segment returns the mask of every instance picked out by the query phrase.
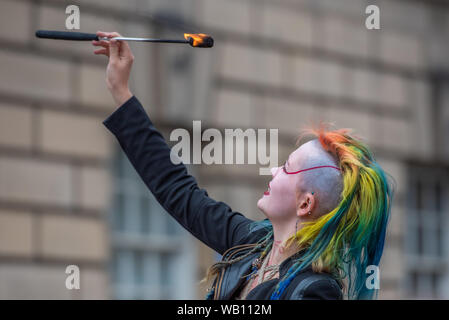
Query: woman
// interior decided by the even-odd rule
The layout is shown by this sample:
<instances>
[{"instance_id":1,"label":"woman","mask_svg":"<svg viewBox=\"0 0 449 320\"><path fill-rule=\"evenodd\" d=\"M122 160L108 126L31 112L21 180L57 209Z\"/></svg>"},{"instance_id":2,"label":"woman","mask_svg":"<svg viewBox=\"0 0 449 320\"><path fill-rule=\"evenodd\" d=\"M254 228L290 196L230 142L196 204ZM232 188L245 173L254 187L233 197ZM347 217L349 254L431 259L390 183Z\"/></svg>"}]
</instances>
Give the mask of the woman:
<instances>
[{"instance_id":1,"label":"woman","mask_svg":"<svg viewBox=\"0 0 449 320\"><path fill-rule=\"evenodd\" d=\"M133 96L128 87L128 80L134 58L126 42L113 40L107 41L93 41L93 45L102 47L94 53L109 56L106 81L112 95L119 108L104 121L105 126L115 135L137 172L160 203L179 223L196 237L223 256L222 260L209 268L208 277L216 276L206 299L343 299L343 291L348 298L362 299L371 298L378 292L366 284L368 266L378 266L382 255L391 202L391 191L384 172L374 160L369 150L345 130L327 131L323 128L308 132L315 138L296 149L281 168L272 168L272 179L266 191L258 203L258 207L268 218L257 222L248 219L225 204L209 198L206 191L199 188L194 178L188 174L184 164L173 164L170 159L170 151L161 134L157 131L138 100ZM116 33L97 32L97 36L110 38L121 35Z\"/></svg>"}]
</instances>

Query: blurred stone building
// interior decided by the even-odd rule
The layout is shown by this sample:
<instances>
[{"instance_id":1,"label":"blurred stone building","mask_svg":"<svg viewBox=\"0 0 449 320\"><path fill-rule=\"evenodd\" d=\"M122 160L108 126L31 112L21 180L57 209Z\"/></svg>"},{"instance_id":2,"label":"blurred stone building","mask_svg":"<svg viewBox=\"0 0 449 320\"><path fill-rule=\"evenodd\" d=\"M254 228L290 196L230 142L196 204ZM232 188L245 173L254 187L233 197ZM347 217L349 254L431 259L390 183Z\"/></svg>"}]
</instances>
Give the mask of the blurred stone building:
<instances>
[{"instance_id":1,"label":"blurred stone building","mask_svg":"<svg viewBox=\"0 0 449 320\"><path fill-rule=\"evenodd\" d=\"M174 128L192 129L192 120L202 120L202 128L279 128L280 162L295 148L295 140L302 126L319 121L333 121L337 127L351 127L372 146L378 160L396 181L396 196L381 268L380 299L423 298L449 298L448 259L449 255L448 220L448 150L449 90L448 59L449 5L446 1L390 0L251 0L128 0L65 1L59 0L0 0L0 298L79 299L99 298L202 299L206 288L198 283L209 265L219 257L173 222L157 203L139 179L110 133L103 127L102 122L116 108L105 86L106 57L93 55L90 43L44 40L33 37L36 29L65 30L66 5L77 4L81 12L81 32L117 31L124 35L182 38L184 32L202 32L214 35L214 49L194 49L184 45L158 45L130 43L136 59L131 76L132 91L142 102L156 125L167 139ZM189 169L211 196L254 219L264 218L255 205L271 177L258 175L259 165L190 165ZM65 286L67 265L78 265L81 273L81 290L68 290ZM365 9L371 3L380 7L381 30L367 30Z\"/></svg>"}]
</instances>

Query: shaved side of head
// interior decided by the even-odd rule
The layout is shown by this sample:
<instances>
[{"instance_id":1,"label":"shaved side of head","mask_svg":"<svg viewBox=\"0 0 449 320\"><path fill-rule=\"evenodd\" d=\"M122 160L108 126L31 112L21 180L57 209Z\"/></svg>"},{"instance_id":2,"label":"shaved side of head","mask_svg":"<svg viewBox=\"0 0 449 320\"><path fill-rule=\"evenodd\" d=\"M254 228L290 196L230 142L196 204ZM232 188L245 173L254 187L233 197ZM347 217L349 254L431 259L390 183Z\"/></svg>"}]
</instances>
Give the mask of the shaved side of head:
<instances>
[{"instance_id":1,"label":"shaved side of head","mask_svg":"<svg viewBox=\"0 0 449 320\"><path fill-rule=\"evenodd\" d=\"M301 173L302 177L298 181L297 187L299 192L314 192L314 196L317 204L317 213L320 215L328 213L338 206L340 201L343 188L343 184L341 172L333 168L320 168ZM323 149L318 139L314 139L300 146L300 153L299 160L300 168L303 169L319 166L327 166L325 165L339 167L339 165L334 157L328 152Z\"/></svg>"}]
</instances>

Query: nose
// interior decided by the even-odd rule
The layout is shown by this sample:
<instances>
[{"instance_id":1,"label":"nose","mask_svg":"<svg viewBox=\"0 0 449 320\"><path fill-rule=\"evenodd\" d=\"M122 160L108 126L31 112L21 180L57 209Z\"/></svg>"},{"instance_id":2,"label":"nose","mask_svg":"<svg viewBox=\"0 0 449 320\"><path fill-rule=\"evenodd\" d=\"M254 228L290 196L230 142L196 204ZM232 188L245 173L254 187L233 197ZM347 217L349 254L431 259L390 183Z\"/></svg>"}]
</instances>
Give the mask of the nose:
<instances>
[{"instance_id":1,"label":"nose","mask_svg":"<svg viewBox=\"0 0 449 320\"><path fill-rule=\"evenodd\" d=\"M275 177L275 176L279 170L279 167L273 167L272 169L271 167L271 172L273 177Z\"/></svg>"}]
</instances>

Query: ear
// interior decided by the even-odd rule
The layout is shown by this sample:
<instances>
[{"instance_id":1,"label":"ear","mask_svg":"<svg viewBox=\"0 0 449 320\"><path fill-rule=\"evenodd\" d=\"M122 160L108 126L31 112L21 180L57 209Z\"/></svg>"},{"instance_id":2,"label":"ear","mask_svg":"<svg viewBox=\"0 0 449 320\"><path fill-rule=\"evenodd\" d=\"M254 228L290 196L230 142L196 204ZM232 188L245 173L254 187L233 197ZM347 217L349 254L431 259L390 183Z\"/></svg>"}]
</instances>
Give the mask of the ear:
<instances>
[{"instance_id":1,"label":"ear","mask_svg":"<svg viewBox=\"0 0 449 320\"><path fill-rule=\"evenodd\" d=\"M315 200L314 193L312 193L308 192L301 195L298 200L297 207L297 211L296 213L298 217L306 217L310 216L309 212L312 213L315 206Z\"/></svg>"}]
</instances>

